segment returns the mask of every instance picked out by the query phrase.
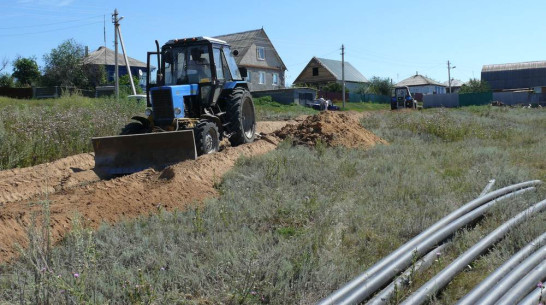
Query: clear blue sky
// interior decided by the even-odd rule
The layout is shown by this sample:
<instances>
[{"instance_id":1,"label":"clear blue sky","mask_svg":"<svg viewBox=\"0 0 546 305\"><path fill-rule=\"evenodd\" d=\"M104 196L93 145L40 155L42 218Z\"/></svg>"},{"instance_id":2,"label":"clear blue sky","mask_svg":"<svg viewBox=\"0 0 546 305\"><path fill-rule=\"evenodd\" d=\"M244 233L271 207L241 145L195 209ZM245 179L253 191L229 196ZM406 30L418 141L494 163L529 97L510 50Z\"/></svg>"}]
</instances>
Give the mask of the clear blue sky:
<instances>
[{"instance_id":1,"label":"clear blue sky","mask_svg":"<svg viewBox=\"0 0 546 305\"><path fill-rule=\"evenodd\" d=\"M375 76L392 78L395 83L418 72L441 82L447 81L447 60L457 67L452 70L452 78L466 81L471 78L480 78L481 66L488 64L546 60L546 2L542 0L520 1L507 0L409 1L390 0L376 1L325 1L319 0L233 1L207 0L193 1L181 0L131 1L25 0L0 0L0 59L6 58L11 61L18 55L25 57L36 56L39 66L43 65L43 56L65 40L72 38L92 51L104 44L104 19L106 19L106 46L113 49L114 33L111 15L116 7L123 18L121 28L129 56L146 62L146 52L154 49L154 39L162 44L170 39L197 36L214 36L264 28L287 67L287 85L291 84L313 56L341 60L340 48L343 43L346 49L345 59L368 78ZM1 72L12 72L12 66Z\"/></svg>"}]
</instances>

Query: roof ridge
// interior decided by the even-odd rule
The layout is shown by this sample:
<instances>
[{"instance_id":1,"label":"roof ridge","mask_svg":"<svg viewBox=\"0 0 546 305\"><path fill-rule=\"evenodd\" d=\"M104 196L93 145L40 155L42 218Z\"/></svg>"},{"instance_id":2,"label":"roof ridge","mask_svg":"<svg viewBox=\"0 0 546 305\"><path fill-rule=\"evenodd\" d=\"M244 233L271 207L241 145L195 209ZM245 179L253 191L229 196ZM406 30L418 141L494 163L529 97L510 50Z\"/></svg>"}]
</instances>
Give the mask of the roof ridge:
<instances>
[{"instance_id":1,"label":"roof ridge","mask_svg":"<svg viewBox=\"0 0 546 305\"><path fill-rule=\"evenodd\" d=\"M252 30L245 31L234 33L219 35L212 36L215 37L228 36L241 34L253 32L263 31L263 28L260 29Z\"/></svg>"}]
</instances>

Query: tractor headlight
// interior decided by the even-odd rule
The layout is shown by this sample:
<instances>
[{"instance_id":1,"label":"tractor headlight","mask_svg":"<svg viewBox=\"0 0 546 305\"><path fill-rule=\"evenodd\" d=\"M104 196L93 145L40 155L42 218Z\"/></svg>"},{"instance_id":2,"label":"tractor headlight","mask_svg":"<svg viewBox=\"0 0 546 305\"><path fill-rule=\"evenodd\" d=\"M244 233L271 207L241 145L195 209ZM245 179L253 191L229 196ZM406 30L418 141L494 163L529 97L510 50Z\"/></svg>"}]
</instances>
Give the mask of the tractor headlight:
<instances>
[{"instance_id":1,"label":"tractor headlight","mask_svg":"<svg viewBox=\"0 0 546 305\"><path fill-rule=\"evenodd\" d=\"M152 109L148 108L145 110L145 115L147 116L151 116L153 112Z\"/></svg>"},{"instance_id":2,"label":"tractor headlight","mask_svg":"<svg viewBox=\"0 0 546 305\"><path fill-rule=\"evenodd\" d=\"M176 107L174 110L174 114L176 115L180 115L182 111L181 110L180 108Z\"/></svg>"}]
</instances>

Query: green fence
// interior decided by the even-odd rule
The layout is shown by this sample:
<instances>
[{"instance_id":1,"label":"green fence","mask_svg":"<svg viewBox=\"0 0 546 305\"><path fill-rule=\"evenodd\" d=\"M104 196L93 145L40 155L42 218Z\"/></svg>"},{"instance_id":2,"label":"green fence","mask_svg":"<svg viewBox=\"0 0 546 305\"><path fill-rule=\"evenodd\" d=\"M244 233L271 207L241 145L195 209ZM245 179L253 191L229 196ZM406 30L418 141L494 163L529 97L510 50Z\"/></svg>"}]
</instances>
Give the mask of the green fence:
<instances>
[{"instance_id":1,"label":"green fence","mask_svg":"<svg viewBox=\"0 0 546 305\"><path fill-rule=\"evenodd\" d=\"M349 93L349 102L362 102L383 103L390 103L390 97L388 96L372 94L367 94Z\"/></svg>"},{"instance_id":2,"label":"green fence","mask_svg":"<svg viewBox=\"0 0 546 305\"><path fill-rule=\"evenodd\" d=\"M459 94L459 107L477 105L475 106L482 105L486 105L491 103L493 99L493 93L491 92L488 92L484 93L475 93Z\"/></svg>"}]
</instances>

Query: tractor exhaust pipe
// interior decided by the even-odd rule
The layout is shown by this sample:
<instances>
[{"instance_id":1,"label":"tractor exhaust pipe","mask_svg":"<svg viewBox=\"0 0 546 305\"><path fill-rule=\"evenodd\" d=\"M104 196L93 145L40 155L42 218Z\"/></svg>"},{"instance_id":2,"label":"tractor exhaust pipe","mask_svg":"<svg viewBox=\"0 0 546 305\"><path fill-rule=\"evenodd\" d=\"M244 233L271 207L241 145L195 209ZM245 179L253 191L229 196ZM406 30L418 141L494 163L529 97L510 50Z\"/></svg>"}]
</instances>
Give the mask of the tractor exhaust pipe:
<instances>
[{"instance_id":1,"label":"tractor exhaust pipe","mask_svg":"<svg viewBox=\"0 0 546 305\"><path fill-rule=\"evenodd\" d=\"M163 77L160 62L160 48L158 40L155 40L157 56L157 67L158 71L156 81L157 84L160 85L162 84Z\"/></svg>"}]
</instances>

